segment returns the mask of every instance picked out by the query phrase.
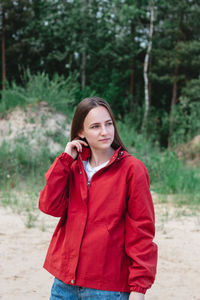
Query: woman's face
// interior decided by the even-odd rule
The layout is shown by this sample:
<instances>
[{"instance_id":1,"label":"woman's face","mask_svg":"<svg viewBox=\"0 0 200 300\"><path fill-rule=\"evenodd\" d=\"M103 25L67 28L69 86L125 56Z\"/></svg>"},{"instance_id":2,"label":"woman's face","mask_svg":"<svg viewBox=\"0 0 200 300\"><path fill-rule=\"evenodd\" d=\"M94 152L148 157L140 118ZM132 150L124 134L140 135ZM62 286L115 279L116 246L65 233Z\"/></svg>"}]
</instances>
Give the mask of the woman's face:
<instances>
[{"instance_id":1,"label":"woman's face","mask_svg":"<svg viewBox=\"0 0 200 300\"><path fill-rule=\"evenodd\" d=\"M111 145L114 139L114 126L110 115L107 109L103 106L98 106L90 110L85 119L83 125L83 130L79 133L80 137L82 137L86 138L92 151L94 149L99 150L105 150L111 147Z\"/></svg>"}]
</instances>

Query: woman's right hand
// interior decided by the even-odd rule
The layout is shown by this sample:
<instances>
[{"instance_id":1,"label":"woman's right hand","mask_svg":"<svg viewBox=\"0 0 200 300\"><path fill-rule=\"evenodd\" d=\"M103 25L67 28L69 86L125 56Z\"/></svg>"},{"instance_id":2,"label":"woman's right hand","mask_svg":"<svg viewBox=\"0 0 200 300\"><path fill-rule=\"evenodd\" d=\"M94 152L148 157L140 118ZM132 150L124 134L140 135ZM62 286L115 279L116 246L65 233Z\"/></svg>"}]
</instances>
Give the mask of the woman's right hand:
<instances>
[{"instance_id":1,"label":"woman's right hand","mask_svg":"<svg viewBox=\"0 0 200 300\"><path fill-rule=\"evenodd\" d=\"M70 155L75 160L79 152L82 152L82 147L83 145L87 147L88 147L88 144L84 141L79 139L75 139L72 141L67 143L66 147L65 148L64 152Z\"/></svg>"}]
</instances>

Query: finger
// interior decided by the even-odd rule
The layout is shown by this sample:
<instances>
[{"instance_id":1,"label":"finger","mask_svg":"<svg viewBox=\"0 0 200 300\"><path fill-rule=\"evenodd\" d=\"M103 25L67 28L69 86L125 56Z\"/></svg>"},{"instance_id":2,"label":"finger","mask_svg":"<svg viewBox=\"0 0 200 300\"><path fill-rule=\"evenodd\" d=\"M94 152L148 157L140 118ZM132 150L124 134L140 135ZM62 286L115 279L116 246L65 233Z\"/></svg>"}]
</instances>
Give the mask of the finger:
<instances>
[{"instance_id":1,"label":"finger","mask_svg":"<svg viewBox=\"0 0 200 300\"><path fill-rule=\"evenodd\" d=\"M82 150L82 145L78 142L80 141L75 141L73 142L72 142L76 148L78 152L81 152Z\"/></svg>"},{"instance_id":2,"label":"finger","mask_svg":"<svg viewBox=\"0 0 200 300\"><path fill-rule=\"evenodd\" d=\"M79 137L76 137L76 138L71 141L76 141L86 143L86 144L88 143Z\"/></svg>"},{"instance_id":3,"label":"finger","mask_svg":"<svg viewBox=\"0 0 200 300\"><path fill-rule=\"evenodd\" d=\"M80 143L86 145L84 146L88 146L88 143L84 141L80 140L79 141Z\"/></svg>"},{"instance_id":4,"label":"finger","mask_svg":"<svg viewBox=\"0 0 200 300\"><path fill-rule=\"evenodd\" d=\"M88 143L84 141L79 139L80 140L76 139L75 139L71 142L79 142L79 143L84 145L87 146L88 146Z\"/></svg>"}]
</instances>

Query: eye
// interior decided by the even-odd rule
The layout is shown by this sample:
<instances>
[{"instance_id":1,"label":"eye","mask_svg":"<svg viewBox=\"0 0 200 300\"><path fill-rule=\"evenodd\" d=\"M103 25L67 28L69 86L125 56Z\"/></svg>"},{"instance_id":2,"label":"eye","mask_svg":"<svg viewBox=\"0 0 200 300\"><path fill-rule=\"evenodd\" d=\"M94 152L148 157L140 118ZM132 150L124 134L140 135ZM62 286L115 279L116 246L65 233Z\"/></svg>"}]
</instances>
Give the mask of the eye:
<instances>
[{"instance_id":1,"label":"eye","mask_svg":"<svg viewBox=\"0 0 200 300\"><path fill-rule=\"evenodd\" d=\"M94 129L99 127L99 125L95 125L90 128L94 128Z\"/></svg>"},{"instance_id":2,"label":"eye","mask_svg":"<svg viewBox=\"0 0 200 300\"><path fill-rule=\"evenodd\" d=\"M112 122L108 122L107 125L110 126L114 124Z\"/></svg>"}]
</instances>

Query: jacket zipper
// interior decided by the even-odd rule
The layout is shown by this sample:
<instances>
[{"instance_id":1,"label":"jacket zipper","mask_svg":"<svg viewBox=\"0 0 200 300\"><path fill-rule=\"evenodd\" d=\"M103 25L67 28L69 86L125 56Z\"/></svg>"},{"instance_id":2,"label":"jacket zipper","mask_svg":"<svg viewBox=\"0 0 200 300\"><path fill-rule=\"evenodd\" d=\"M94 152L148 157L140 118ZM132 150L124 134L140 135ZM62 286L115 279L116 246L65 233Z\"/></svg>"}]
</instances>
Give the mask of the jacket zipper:
<instances>
[{"instance_id":1,"label":"jacket zipper","mask_svg":"<svg viewBox=\"0 0 200 300\"><path fill-rule=\"evenodd\" d=\"M91 184L91 180L92 181L94 176L95 176L100 172L115 162L118 157L119 156L112 156L112 158L114 158L111 162L104 167L97 171L92 177L89 183L88 178L88 177L83 164L82 159L81 161L83 169L86 175L87 181L87 185L88 191Z\"/></svg>"},{"instance_id":2,"label":"jacket zipper","mask_svg":"<svg viewBox=\"0 0 200 300\"><path fill-rule=\"evenodd\" d=\"M92 179L93 181L94 176L98 175L98 173L105 169L113 163L114 163L115 160L116 160L116 156L115 159L111 162L104 167L97 171L92 177L90 181L91 182L89 182L87 174L83 165L84 171L86 174L87 178L87 182L88 190L89 190L91 183Z\"/></svg>"}]
</instances>

